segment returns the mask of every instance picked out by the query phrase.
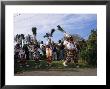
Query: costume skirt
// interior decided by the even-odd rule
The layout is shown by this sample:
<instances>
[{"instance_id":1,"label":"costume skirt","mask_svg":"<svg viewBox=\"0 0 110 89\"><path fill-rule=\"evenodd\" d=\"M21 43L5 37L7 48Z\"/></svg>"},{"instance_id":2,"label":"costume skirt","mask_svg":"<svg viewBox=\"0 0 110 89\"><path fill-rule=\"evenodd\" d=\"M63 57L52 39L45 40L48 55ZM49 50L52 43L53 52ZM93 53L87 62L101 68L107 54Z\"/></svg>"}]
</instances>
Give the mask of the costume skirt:
<instances>
[{"instance_id":1,"label":"costume skirt","mask_svg":"<svg viewBox=\"0 0 110 89\"><path fill-rule=\"evenodd\" d=\"M72 62L70 61L75 60L75 55L76 51L74 50L67 50L66 60L69 62Z\"/></svg>"}]
</instances>

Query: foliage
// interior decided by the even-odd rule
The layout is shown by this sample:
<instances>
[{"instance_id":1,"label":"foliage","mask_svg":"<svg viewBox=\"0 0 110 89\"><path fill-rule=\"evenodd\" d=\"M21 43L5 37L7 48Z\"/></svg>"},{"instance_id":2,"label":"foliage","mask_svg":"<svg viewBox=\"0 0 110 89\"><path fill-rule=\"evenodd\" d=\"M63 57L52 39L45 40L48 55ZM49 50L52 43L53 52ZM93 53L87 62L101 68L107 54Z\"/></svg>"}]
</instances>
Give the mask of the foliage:
<instances>
[{"instance_id":1,"label":"foliage","mask_svg":"<svg viewBox=\"0 0 110 89\"><path fill-rule=\"evenodd\" d=\"M95 30L91 30L91 34L89 36L88 40L84 42L84 40L81 45L82 47L80 53L80 55L81 59L86 60L88 64L96 66L94 65L97 65L97 31Z\"/></svg>"},{"instance_id":2,"label":"foliage","mask_svg":"<svg viewBox=\"0 0 110 89\"><path fill-rule=\"evenodd\" d=\"M76 34L74 34L71 36L75 39L73 40L79 41L84 39L80 36L81 35Z\"/></svg>"},{"instance_id":3,"label":"foliage","mask_svg":"<svg viewBox=\"0 0 110 89\"><path fill-rule=\"evenodd\" d=\"M90 35L88 40L87 43L88 44L87 47L88 57L88 61L87 59L88 63L89 63L93 65L96 65L97 63L97 34L96 30L91 30L91 35Z\"/></svg>"}]
</instances>

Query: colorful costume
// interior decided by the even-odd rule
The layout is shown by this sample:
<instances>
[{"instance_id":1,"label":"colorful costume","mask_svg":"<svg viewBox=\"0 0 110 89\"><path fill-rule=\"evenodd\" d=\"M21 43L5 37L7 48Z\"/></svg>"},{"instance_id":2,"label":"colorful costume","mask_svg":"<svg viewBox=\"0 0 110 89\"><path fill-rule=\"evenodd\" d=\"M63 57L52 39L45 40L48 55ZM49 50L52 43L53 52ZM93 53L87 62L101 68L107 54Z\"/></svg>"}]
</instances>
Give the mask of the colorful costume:
<instances>
[{"instance_id":1,"label":"colorful costume","mask_svg":"<svg viewBox=\"0 0 110 89\"><path fill-rule=\"evenodd\" d=\"M48 47L46 49L46 54L47 62L50 63L51 63L52 59L52 49Z\"/></svg>"},{"instance_id":2,"label":"colorful costume","mask_svg":"<svg viewBox=\"0 0 110 89\"><path fill-rule=\"evenodd\" d=\"M20 63L20 65L26 65L27 64L25 51L21 49L19 53Z\"/></svg>"},{"instance_id":3,"label":"colorful costume","mask_svg":"<svg viewBox=\"0 0 110 89\"><path fill-rule=\"evenodd\" d=\"M74 44L69 42L67 45L67 55L66 60L69 62L73 60L74 60L75 51L75 47Z\"/></svg>"}]
</instances>

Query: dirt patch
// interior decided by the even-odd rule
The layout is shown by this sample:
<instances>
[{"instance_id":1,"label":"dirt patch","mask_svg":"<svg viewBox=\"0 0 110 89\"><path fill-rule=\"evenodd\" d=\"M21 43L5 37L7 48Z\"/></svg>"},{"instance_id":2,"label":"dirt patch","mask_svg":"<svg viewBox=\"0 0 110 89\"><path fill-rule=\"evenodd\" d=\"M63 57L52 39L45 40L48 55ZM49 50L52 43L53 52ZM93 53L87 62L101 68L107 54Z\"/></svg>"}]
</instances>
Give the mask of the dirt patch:
<instances>
[{"instance_id":1,"label":"dirt patch","mask_svg":"<svg viewBox=\"0 0 110 89\"><path fill-rule=\"evenodd\" d=\"M95 68L81 68L83 69L79 68L78 69L76 68L72 69L66 70L57 70L53 69L47 70L38 70L26 72L18 73L20 74L15 74L15 76L97 76L97 69Z\"/></svg>"}]
</instances>

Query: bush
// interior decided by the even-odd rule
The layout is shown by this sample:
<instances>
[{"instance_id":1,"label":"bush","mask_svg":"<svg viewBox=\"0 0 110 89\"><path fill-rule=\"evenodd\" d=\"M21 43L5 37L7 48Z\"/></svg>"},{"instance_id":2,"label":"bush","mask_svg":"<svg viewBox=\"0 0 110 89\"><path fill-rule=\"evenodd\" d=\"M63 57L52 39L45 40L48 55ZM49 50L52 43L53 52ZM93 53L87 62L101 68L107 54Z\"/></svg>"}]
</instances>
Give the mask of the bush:
<instances>
[{"instance_id":1,"label":"bush","mask_svg":"<svg viewBox=\"0 0 110 89\"><path fill-rule=\"evenodd\" d=\"M97 64L97 32L95 30L91 30L91 33L88 40L85 42L85 44L87 45L83 46L80 52L80 58L87 61L88 64L91 65L96 66ZM83 44L84 45L84 43Z\"/></svg>"}]
</instances>

